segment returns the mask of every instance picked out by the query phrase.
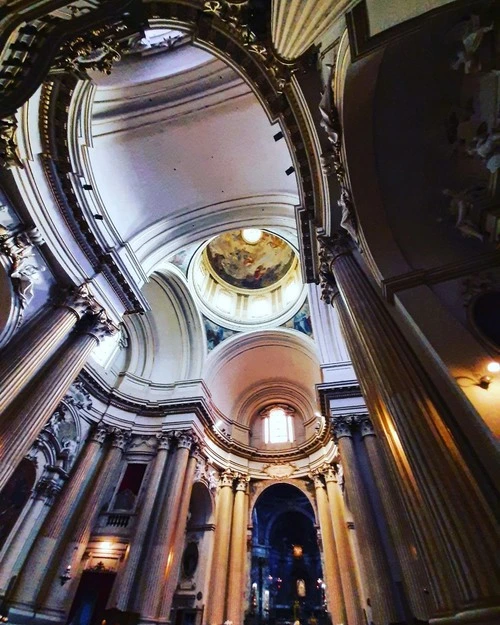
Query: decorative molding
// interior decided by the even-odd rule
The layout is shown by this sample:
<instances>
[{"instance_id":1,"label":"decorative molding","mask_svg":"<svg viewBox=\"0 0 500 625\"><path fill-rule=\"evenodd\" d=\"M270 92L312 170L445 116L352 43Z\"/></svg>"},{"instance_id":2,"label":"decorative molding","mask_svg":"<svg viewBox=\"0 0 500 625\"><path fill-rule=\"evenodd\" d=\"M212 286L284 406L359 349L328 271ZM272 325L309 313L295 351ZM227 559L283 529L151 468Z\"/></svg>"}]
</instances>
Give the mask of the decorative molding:
<instances>
[{"instance_id":1,"label":"decorative molding","mask_svg":"<svg viewBox=\"0 0 500 625\"><path fill-rule=\"evenodd\" d=\"M270 477L274 479L280 479L287 478L293 475L297 469L296 465L292 463L279 462L277 463L269 464L263 467L263 471Z\"/></svg>"},{"instance_id":2,"label":"decorative molding","mask_svg":"<svg viewBox=\"0 0 500 625\"><path fill-rule=\"evenodd\" d=\"M424 270L417 270L401 275L396 276L382 280L382 293L384 297L388 302L392 303L397 292L414 288L419 286L436 284L468 276L471 274L486 270L500 266L500 249L495 251L479 255L460 262L455 262L435 268Z\"/></svg>"}]
</instances>

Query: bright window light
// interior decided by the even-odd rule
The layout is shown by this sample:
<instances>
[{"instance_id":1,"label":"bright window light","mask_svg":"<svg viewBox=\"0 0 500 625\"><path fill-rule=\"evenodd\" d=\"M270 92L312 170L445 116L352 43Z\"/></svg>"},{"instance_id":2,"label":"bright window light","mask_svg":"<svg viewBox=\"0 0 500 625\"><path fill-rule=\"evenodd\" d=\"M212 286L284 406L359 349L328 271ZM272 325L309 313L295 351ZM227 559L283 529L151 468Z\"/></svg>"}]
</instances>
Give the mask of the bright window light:
<instances>
[{"instance_id":1,"label":"bright window light","mask_svg":"<svg viewBox=\"0 0 500 625\"><path fill-rule=\"evenodd\" d=\"M283 408L275 407L270 409L268 414L264 419L264 438L266 444L291 442L294 440L293 427L293 417L286 412Z\"/></svg>"}]
</instances>

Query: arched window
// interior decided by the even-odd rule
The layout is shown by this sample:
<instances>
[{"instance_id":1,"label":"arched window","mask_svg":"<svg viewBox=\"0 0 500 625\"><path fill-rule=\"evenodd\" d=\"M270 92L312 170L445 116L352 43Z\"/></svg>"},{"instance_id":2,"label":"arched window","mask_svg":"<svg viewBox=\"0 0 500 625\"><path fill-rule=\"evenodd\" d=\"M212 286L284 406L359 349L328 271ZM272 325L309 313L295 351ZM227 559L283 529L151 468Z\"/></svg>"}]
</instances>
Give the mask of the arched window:
<instances>
[{"instance_id":1,"label":"arched window","mask_svg":"<svg viewBox=\"0 0 500 625\"><path fill-rule=\"evenodd\" d=\"M263 417L264 438L265 444L273 444L294 442L293 409L287 406L279 405L275 405L267 408L260 413Z\"/></svg>"}]
</instances>

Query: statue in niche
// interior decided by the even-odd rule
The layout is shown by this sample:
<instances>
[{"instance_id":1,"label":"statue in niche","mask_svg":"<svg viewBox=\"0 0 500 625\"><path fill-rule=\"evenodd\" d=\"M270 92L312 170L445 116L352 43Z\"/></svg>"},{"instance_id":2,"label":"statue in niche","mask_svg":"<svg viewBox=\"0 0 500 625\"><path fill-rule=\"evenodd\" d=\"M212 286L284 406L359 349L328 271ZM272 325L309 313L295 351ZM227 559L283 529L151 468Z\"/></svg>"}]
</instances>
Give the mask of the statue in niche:
<instances>
[{"instance_id":1,"label":"statue in niche","mask_svg":"<svg viewBox=\"0 0 500 625\"><path fill-rule=\"evenodd\" d=\"M451 69L458 70L463 66L464 74L471 74L480 72L482 68L481 61L476 57L484 38L485 34L493 30L493 25L483 26L480 25L480 17L477 15L472 15L468 21L464 24L461 37L461 41L463 48L459 50L455 59L451 66Z\"/></svg>"},{"instance_id":2,"label":"statue in niche","mask_svg":"<svg viewBox=\"0 0 500 625\"><path fill-rule=\"evenodd\" d=\"M305 581L302 579L297 579L296 585L297 589L297 596L301 598L305 598L306 596L306 588Z\"/></svg>"},{"instance_id":3,"label":"statue in niche","mask_svg":"<svg viewBox=\"0 0 500 625\"><path fill-rule=\"evenodd\" d=\"M469 237L476 238L483 242L484 236L474 222L472 215L474 208L474 203L477 193L484 189L479 186L475 186L459 191L454 191L450 189L443 189L443 195L449 198L449 203L448 210L456 218L455 227L461 232L464 237Z\"/></svg>"},{"instance_id":4,"label":"statue in niche","mask_svg":"<svg viewBox=\"0 0 500 625\"><path fill-rule=\"evenodd\" d=\"M481 159L490 173L494 174L500 167L500 127L498 126L490 131L486 122L482 122L478 127L475 135L467 146L467 154L471 156L476 156Z\"/></svg>"}]
</instances>

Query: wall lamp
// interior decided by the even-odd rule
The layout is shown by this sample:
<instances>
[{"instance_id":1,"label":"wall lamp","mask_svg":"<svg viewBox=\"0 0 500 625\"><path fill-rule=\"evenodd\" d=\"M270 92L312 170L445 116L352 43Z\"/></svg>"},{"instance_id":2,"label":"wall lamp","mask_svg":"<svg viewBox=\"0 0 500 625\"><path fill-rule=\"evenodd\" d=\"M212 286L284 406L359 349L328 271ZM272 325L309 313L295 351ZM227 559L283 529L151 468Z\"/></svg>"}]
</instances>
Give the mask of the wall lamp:
<instances>
[{"instance_id":1,"label":"wall lamp","mask_svg":"<svg viewBox=\"0 0 500 625\"><path fill-rule=\"evenodd\" d=\"M482 388L486 390L488 389L493 379L491 375L483 375L480 379L478 385ZM491 361L486 367L488 372L494 374L500 372L500 363L495 361Z\"/></svg>"},{"instance_id":2,"label":"wall lamp","mask_svg":"<svg viewBox=\"0 0 500 625\"><path fill-rule=\"evenodd\" d=\"M60 582L61 586L63 586L69 581L72 579L71 572L71 565L68 565L64 571L59 577Z\"/></svg>"}]
</instances>

